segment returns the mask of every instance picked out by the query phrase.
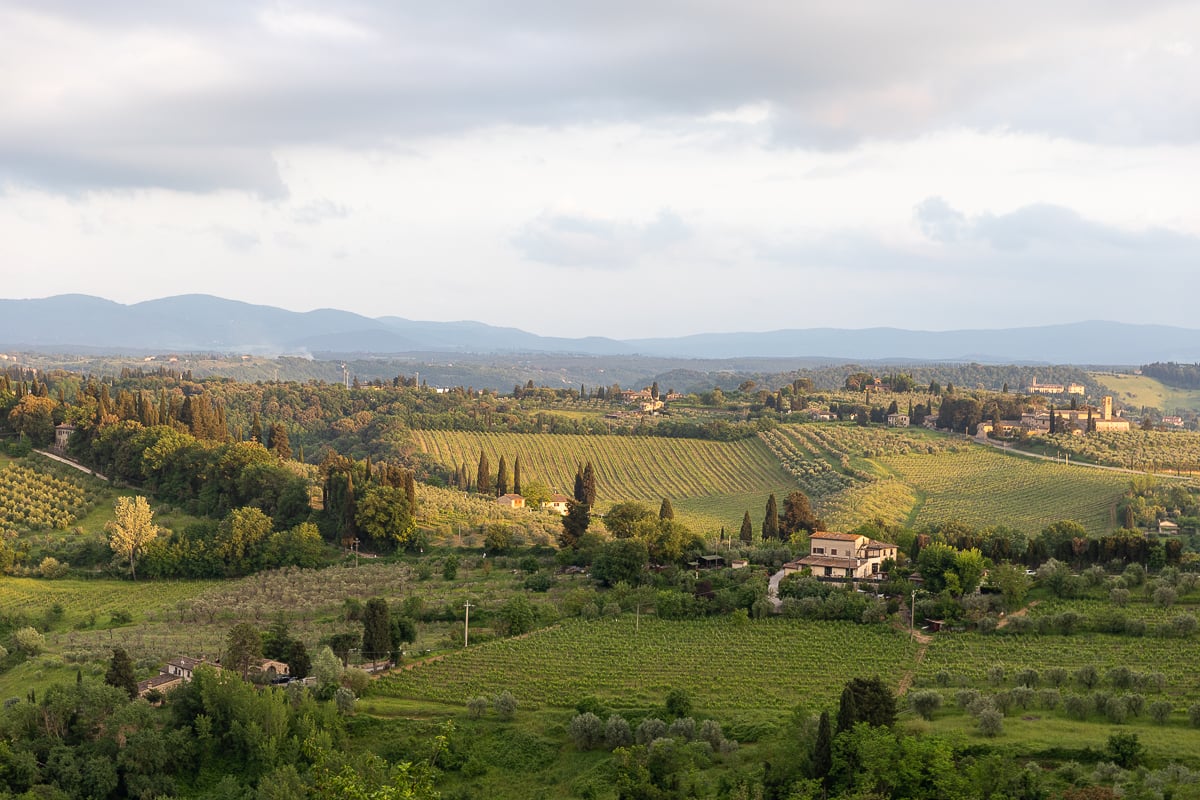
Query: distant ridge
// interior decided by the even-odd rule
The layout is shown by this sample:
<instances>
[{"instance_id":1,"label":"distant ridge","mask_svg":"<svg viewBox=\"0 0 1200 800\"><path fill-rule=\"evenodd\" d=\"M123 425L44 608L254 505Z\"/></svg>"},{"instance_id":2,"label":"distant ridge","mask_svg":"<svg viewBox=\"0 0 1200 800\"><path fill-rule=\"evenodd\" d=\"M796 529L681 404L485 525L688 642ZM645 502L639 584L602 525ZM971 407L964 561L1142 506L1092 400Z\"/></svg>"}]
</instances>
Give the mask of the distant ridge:
<instances>
[{"instance_id":1,"label":"distant ridge","mask_svg":"<svg viewBox=\"0 0 1200 800\"><path fill-rule=\"evenodd\" d=\"M763 358L817 358L865 360L1133 365L1157 361L1200 362L1200 330L1168 326L1091 321L1044 326L987 330L925 331L890 328L850 329L821 328L732 333L707 333L671 338L620 340L602 337L568 338L541 336L517 329L469 321L451 322L415 321L392 316L373 318L334 309L295 312L195 293L125 305L88 295L70 294L38 299L0 299L0 349L72 352L239 352L266 355L289 354L520 353L564 353L601 356L636 355L692 359Z\"/></svg>"}]
</instances>

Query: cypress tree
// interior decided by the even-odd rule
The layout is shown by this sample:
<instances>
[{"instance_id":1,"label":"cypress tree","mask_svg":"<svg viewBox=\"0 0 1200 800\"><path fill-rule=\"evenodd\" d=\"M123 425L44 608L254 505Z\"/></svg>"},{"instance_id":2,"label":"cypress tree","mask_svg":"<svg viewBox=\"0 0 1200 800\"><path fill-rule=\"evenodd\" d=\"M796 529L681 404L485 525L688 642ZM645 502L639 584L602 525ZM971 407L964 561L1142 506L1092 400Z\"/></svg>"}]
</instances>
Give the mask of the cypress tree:
<instances>
[{"instance_id":1,"label":"cypress tree","mask_svg":"<svg viewBox=\"0 0 1200 800\"><path fill-rule=\"evenodd\" d=\"M847 685L844 689L841 695L838 714L837 727L837 733L842 733L851 729L858 720L858 714L856 706L855 695L852 689Z\"/></svg>"},{"instance_id":2,"label":"cypress tree","mask_svg":"<svg viewBox=\"0 0 1200 800\"><path fill-rule=\"evenodd\" d=\"M765 540L779 538L779 517L777 507L777 503L774 493L770 494L767 502L765 515L762 527L762 539Z\"/></svg>"},{"instance_id":3,"label":"cypress tree","mask_svg":"<svg viewBox=\"0 0 1200 800\"><path fill-rule=\"evenodd\" d=\"M377 660L386 656L391 648L390 628L391 629L390 613L386 602L383 598L377 597L369 600L364 608L363 621L362 653L371 660Z\"/></svg>"},{"instance_id":4,"label":"cypress tree","mask_svg":"<svg viewBox=\"0 0 1200 800\"><path fill-rule=\"evenodd\" d=\"M813 751L811 766L811 777L823 780L828 776L832 768L832 734L830 720L828 711L822 711L819 720L816 738Z\"/></svg>"},{"instance_id":5,"label":"cypress tree","mask_svg":"<svg viewBox=\"0 0 1200 800\"><path fill-rule=\"evenodd\" d=\"M1051 404L1050 409L1049 434L1053 434L1056 433L1056 429L1057 427L1055 409L1053 404Z\"/></svg>"},{"instance_id":6,"label":"cypress tree","mask_svg":"<svg viewBox=\"0 0 1200 800\"><path fill-rule=\"evenodd\" d=\"M104 679L106 684L125 690L129 695L131 699L135 699L139 693L133 663L124 648L116 647L113 651L113 655Z\"/></svg>"},{"instance_id":7,"label":"cypress tree","mask_svg":"<svg viewBox=\"0 0 1200 800\"><path fill-rule=\"evenodd\" d=\"M595 505L597 491L596 490L596 480L592 464L588 461L582 474L585 493L585 502L590 507Z\"/></svg>"},{"instance_id":8,"label":"cypress tree","mask_svg":"<svg viewBox=\"0 0 1200 800\"><path fill-rule=\"evenodd\" d=\"M404 478L404 488L409 508L409 514L416 515L417 500L415 486L415 481L414 474L410 471L406 471Z\"/></svg>"},{"instance_id":9,"label":"cypress tree","mask_svg":"<svg viewBox=\"0 0 1200 800\"><path fill-rule=\"evenodd\" d=\"M659 520L673 520L675 517L674 511L671 503L668 498L663 498L662 502L660 506L659 515Z\"/></svg>"},{"instance_id":10,"label":"cypress tree","mask_svg":"<svg viewBox=\"0 0 1200 800\"><path fill-rule=\"evenodd\" d=\"M586 493L585 486L581 469L577 468L575 477L573 494L576 503L586 505Z\"/></svg>"},{"instance_id":11,"label":"cypress tree","mask_svg":"<svg viewBox=\"0 0 1200 800\"><path fill-rule=\"evenodd\" d=\"M512 491L516 494L521 494L521 466L519 454L514 460L513 473L513 484Z\"/></svg>"},{"instance_id":12,"label":"cypress tree","mask_svg":"<svg viewBox=\"0 0 1200 800\"><path fill-rule=\"evenodd\" d=\"M502 454L500 457L496 481L496 486L495 493L499 496L508 494L509 482L509 473L505 457Z\"/></svg>"},{"instance_id":13,"label":"cypress tree","mask_svg":"<svg viewBox=\"0 0 1200 800\"><path fill-rule=\"evenodd\" d=\"M745 512L740 531L740 540L745 543L749 544L752 540L752 525L748 510Z\"/></svg>"},{"instance_id":14,"label":"cypress tree","mask_svg":"<svg viewBox=\"0 0 1200 800\"><path fill-rule=\"evenodd\" d=\"M490 473L490 465L485 452L481 451L477 470L476 483L476 489L479 494L490 494L492 489L492 477Z\"/></svg>"}]
</instances>

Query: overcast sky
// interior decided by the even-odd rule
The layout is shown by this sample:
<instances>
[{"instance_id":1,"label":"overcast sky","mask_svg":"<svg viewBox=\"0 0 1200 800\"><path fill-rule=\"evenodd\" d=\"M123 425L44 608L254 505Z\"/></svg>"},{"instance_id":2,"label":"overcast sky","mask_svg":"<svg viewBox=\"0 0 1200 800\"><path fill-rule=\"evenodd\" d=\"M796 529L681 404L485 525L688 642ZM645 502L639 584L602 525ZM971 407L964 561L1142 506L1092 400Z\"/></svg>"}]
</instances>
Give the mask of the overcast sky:
<instances>
[{"instance_id":1,"label":"overcast sky","mask_svg":"<svg viewBox=\"0 0 1200 800\"><path fill-rule=\"evenodd\" d=\"M416 319L473 319L547 334L625 337L805 327L985 328L1098 319L1200 326L1193 313L1200 290L1200 3L1176 2L714 2L305 2L114 0L0 0L0 296L33 298L78 291L128 303L195 291L298 310L326 307Z\"/></svg>"}]
</instances>

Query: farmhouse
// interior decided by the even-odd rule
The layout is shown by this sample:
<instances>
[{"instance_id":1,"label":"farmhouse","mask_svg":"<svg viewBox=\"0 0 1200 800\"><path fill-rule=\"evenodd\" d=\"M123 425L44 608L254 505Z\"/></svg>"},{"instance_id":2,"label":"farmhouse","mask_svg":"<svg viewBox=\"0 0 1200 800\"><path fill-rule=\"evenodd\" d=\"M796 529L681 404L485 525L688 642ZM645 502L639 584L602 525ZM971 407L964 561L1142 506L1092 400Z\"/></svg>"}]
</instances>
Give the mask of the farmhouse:
<instances>
[{"instance_id":1,"label":"farmhouse","mask_svg":"<svg viewBox=\"0 0 1200 800\"><path fill-rule=\"evenodd\" d=\"M897 545L877 541L863 535L829 532L816 532L810 536L810 555L783 565L785 574L808 570L816 577L829 580L864 580L879 579L882 563L888 559L896 559Z\"/></svg>"},{"instance_id":2,"label":"farmhouse","mask_svg":"<svg viewBox=\"0 0 1200 800\"><path fill-rule=\"evenodd\" d=\"M887 414L887 427L910 427L910 420L909 415L902 413Z\"/></svg>"},{"instance_id":3,"label":"farmhouse","mask_svg":"<svg viewBox=\"0 0 1200 800\"><path fill-rule=\"evenodd\" d=\"M519 494L509 493L497 498L497 503L502 506L515 509L525 507L525 498Z\"/></svg>"},{"instance_id":4,"label":"farmhouse","mask_svg":"<svg viewBox=\"0 0 1200 800\"><path fill-rule=\"evenodd\" d=\"M571 498L561 494L554 494L548 500L541 503L541 509L558 513L565 516L568 512Z\"/></svg>"},{"instance_id":5,"label":"farmhouse","mask_svg":"<svg viewBox=\"0 0 1200 800\"><path fill-rule=\"evenodd\" d=\"M76 432L76 427L68 423L63 423L55 426L55 449L61 452L66 450L72 435Z\"/></svg>"}]
</instances>

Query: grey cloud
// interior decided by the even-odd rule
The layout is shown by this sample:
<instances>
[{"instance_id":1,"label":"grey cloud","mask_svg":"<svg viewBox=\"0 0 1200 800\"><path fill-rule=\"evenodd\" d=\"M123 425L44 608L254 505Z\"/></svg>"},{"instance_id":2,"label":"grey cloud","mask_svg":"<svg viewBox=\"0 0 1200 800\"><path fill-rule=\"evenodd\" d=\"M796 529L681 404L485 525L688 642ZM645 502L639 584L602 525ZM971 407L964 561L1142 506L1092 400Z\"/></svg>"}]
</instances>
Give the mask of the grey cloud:
<instances>
[{"instance_id":1,"label":"grey cloud","mask_svg":"<svg viewBox=\"0 0 1200 800\"><path fill-rule=\"evenodd\" d=\"M644 255L662 250L685 240L691 235L688 227L677 215L664 209L650 222L643 224L560 214L544 214L526 225L513 239L513 244L528 259L553 266L610 269L631 269Z\"/></svg>"},{"instance_id":2,"label":"grey cloud","mask_svg":"<svg viewBox=\"0 0 1200 800\"><path fill-rule=\"evenodd\" d=\"M135 82L118 88L110 104L65 103L36 119L0 112L0 160L23 179L51 186L160 185L190 191L233 187L276 196L281 192L270 153L287 145L390 146L409 137L455 133L496 124L551 125L621 121L670 123L758 102L770 105L769 133L780 146L840 147L867 138L907 137L948 125L1028 131L1123 143L1200 141L1200 79L1193 55L1159 45L1200 25L1200 8L1186 2L951 4L917 14L911 5L860 1L799 4L614 0L600 5L524 0L514 2L289 4L229 0L183 5L131 0L108 3L50 0L27 11L90 29L116 41L131 29L180 36L225 67L234 79L201 86L182 73L174 90L149 89ZM183 174L158 160L133 157L151 146L178 153L196 168ZM328 36L321 35L321 17L300 17L294 31L272 29L264 20L287 14L336 16ZM1156 25L1156 40L1114 43L1113 31ZM44 70L72 70L71 52L49 52ZM258 163L253 168L228 163L229 151ZM13 88L0 81L0 110Z\"/></svg>"},{"instance_id":3,"label":"grey cloud","mask_svg":"<svg viewBox=\"0 0 1200 800\"><path fill-rule=\"evenodd\" d=\"M1200 239L1165 229L1127 230L1086 219L1072 209L1050 204L1032 204L1001 215L987 213L969 218L938 197L930 197L914 209L914 218L924 234L930 239L945 245L959 245L949 250L959 254L974 253L975 257L1022 268L1032 263L1109 274L1120 274L1125 270L1132 278L1141 270L1164 273L1192 273L1200 262Z\"/></svg>"},{"instance_id":4,"label":"grey cloud","mask_svg":"<svg viewBox=\"0 0 1200 800\"><path fill-rule=\"evenodd\" d=\"M320 199L295 209L291 215L293 220L303 225L316 225L328 220L343 219L349 215L348 209L343 205L335 203L327 199Z\"/></svg>"}]
</instances>

